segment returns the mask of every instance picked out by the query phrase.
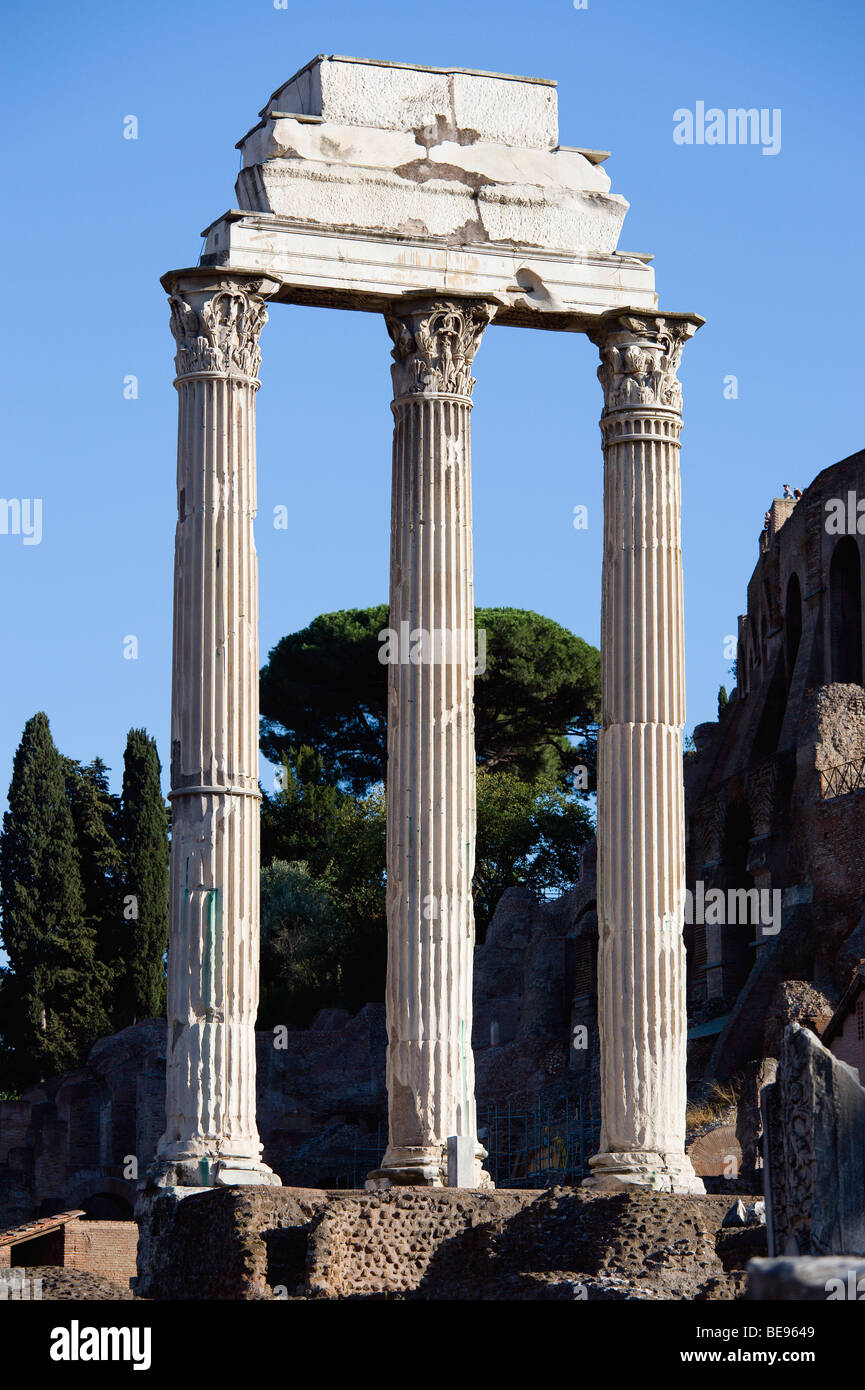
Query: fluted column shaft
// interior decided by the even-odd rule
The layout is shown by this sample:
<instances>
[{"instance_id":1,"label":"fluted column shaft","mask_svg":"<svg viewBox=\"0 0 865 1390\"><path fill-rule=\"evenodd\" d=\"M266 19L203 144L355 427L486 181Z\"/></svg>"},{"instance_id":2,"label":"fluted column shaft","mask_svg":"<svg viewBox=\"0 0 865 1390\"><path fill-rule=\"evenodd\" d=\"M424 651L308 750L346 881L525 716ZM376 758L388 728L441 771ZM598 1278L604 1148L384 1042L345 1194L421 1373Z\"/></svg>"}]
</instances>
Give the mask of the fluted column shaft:
<instances>
[{"instance_id":1,"label":"fluted column shaft","mask_svg":"<svg viewBox=\"0 0 865 1390\"><path fill-rule=\"evenodd\" d=\"M484 303L447 300L400 305L387 320L394 343L394 429L389 646L382 654L389 662L387 825L388 976L387 985L389 1144L377 1181L438 1185L446 1180L447 1137L458 1134L474 1139L472 1186L489 1180L480 1168L485 1152L477 1142L473 1058L471 1046L474 928L471 892L475 846L474 619L470 460L471 362L493 310Z\"/></svg>"},{"instance_id":2,"label":"fluted column shaft","mask_svg":"<svg viewBox=\"0 0 865 1390\"><path fill-rule=\"evenodd\" d=\"M259 992L258 581L253 525L256 509L255 416L260 331L267 318L260 281L223 272L193 272L167 278L175 340L179 409L171 747L172 842L171 846L166 1129L156 1153L160 1180L186 1186L242 1181L279 1182L262 1161L256 1121L255 1028Z\"/></svg>"},{"instance_id":3,"label":"fluted column shaft","mask_svg":"<svg viewBox=\"0 0 865 1390\"><path fill-rule=\"evenodd\" d=\"M595 1184L608 1189L631 1183L660 1190L701 1192L703 1188L684 1152L686 1035L685 966L682 933L685 887L685 864L682 741L685 707L679 446L682 391L675 376L684 343L703 322L693 316L611 313L589 333L600 348L605 405L601 423L605 457L602 610L602 727L599 750L598 815L599 869L599 1018L601 1061L602 1123L600 1151L591 1161Z\"/></svg>"}]
</instances>

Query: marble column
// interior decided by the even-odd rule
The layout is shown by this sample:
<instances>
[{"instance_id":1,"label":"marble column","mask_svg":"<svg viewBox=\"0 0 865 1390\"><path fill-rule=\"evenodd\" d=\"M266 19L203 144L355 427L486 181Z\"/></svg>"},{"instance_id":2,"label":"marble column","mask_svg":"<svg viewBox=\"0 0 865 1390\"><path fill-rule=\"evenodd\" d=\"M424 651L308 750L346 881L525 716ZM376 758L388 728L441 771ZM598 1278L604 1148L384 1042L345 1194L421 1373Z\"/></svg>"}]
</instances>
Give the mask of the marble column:
<instances>
[{"instance_id":1,"label":"marble column","mask_svg":"<svg viewBox=\"0 0 865 1390\"><path fill-rule=\"evenodd\" d=\"M447 1140L460 1136L460 1185L477 1187L491 1183L481 1166L485 1153L477 1138L471 1034L474 927L471 891L475 840L475 765L473 695L475 655L470 460L471 364L495 308L484 301L449 299L400 302L386 319L393 340L394 430L389 634L379 656L389 663L387 807L387 884L388 952L387 990L389 1142L381 1170L370 1175L368 1186L414 1184L438 1186L447 1183Z\"/></svg>"},{"instance_id":2,"label":"marble column","mask_svg":"<svg viewBox=\"0 0 865 1390\"><path fill-rule=\"evenodd\" d=\"M599 874L599 1017L601 1060L602 1122L600 1152L591 1159L592 1185L607 1191L630 1185L664 1191L701 1193L704 1189L684 1151L686 1095L686 1024L684 947L685 853L682 740L685 706L679 450L681 391L676 375L683 346L704 320L694 316L613 311L603 316L588 334L599 347L605 403L601 424L605 457L602 610L602 726L599 751L598 810Z\"/></svg>"},{"instance_id":3,"label":"marble column","mask_svg":"<svg viewBox=\"0 0 865 1390\"><path fill-rule=\"evenodd\" d=\"M166 1129L159 1143L153 1177L161 1185L208 1186L248 1182L278 1184L279 1180L262 1162L256 1119L255 1025L259 994L258 584L253 522L256 510L255 415L260 332L267 317L262 293L275 288L270 282L225 271L199 270L164 277L163 283L170 296L179 403L171 751L172 842L171 846Z\"/></svg>"}]
</instances>

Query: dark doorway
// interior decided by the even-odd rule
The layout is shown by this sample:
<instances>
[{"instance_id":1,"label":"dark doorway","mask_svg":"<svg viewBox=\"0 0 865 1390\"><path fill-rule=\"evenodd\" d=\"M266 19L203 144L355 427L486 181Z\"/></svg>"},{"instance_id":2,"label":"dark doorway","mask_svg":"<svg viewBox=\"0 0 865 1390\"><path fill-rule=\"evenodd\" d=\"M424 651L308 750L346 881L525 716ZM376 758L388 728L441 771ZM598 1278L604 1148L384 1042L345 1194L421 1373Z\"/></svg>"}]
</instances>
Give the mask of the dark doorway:
<instances>
[{"instance_id":1,"label":"dark doorway","mask_svg":"<svg viewBox=\"0 0 865 1390\"><path fill-rule=\"evenodd\" d=\"M830 569L830 618L831 680L835 682L862 685L862 636L861 569L858 545L849 535L838 542L833 553Z\"/></svg>"},{"instance_id":2,"label":"dark doorway","mask_svg":"<svg viewBox=\"0 0 865 1390\"><path fill-rule=\"evenodd\" d=\"M785 643L787 688L791 685L802 632L802 601L800 584L797 575L793 574L788 582L785 607Z\"/></svg>"},{"instance_id":3,"label":"dark doorway","mask_svg":"<svg viewBox=\"0 0 865 1390\"><path fill-rule=\"evenodd\" d=\"M85 1220L134 1220L134 1214L132 1204L127 1200L114 1194L101 1192L94 1194L82 1201L80 1205L85 1213Z\"/></svg>"},{"instance_id":4,"label":"dark doorway","mask_svg":"<svg viewBox=\"0 0 865 1390\"><path fill-rule=\"evenodd\" d=\"M744 795L730 803L725 819L722 843L722 862L721 885L725 890L748 890L754 888L754 878L748 870L753 825L747 801ZM756 960L756 948L754 944L759 928L757 922L727 921L724 931L724 993L738 992L744 984Z\"/></svg>"}]
</instances>

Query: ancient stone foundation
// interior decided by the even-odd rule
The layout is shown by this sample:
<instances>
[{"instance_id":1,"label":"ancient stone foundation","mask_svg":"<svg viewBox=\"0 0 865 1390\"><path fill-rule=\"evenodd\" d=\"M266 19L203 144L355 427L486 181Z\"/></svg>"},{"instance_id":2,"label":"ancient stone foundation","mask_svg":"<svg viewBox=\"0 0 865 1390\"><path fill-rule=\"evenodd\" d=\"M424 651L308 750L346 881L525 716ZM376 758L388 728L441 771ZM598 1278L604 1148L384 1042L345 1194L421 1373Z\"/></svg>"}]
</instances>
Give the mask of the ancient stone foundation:
<instances>
[{"instance_id":1,"label":"ancient stone foundation","mask_svg":"<svg viewBox=\"0 0 865 1390\"><path fill-rule=\"evenodd\" d=\"M151 1201L142 1224L137 1293L159 1300L221 1300L381 1298L444 1299L728 1299L742 1296L746 1260L765 1251L765 1230L721 1230L730 1198L626 1191L605 1195L572 1188L478 1192L414 1187L373 1192L261 1188L210 1190L181 1197L164 1190Z\"/></svg>"}]
</instances>

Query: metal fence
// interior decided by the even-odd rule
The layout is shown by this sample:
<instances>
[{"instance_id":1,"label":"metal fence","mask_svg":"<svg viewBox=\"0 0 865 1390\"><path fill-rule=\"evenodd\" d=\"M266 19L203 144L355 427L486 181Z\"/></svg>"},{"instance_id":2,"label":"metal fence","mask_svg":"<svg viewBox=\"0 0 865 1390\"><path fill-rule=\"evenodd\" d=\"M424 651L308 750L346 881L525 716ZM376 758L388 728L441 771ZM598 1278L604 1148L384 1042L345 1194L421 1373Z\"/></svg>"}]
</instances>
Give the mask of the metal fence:
<instances>
[{"instance_id":1,"label":"metal fence","mask_svg":"<svg viewBox=\"0 0 865 1390\"><path fill-rule=\"evenodd\" d=\"M532 1109L490 1105L478 1115L479 1137L490 1155L485 1165L497 1188L540 1187L578 1183L586 1171L583 1117L579 1102L566 1100L555 1106L543 1106L540 1102Z\"/></svg>"},{"instance_id":2,"label":"metal fence","mask_svg":"<svg viewBox=\"0 0 865 1390\"><path fill-rule=\"evenodd\" d=\"M820 771L820 793L822 798L827 799L844 795L860 789L865 789L865 757Z\"/></svg>"},{"instance_id":3,"label":"metal fence","mask_svg":"<svg viewBox=\"0 0 865 1390\"><path fill-rule=\"evenodd\" d=\"M555 1106L538 1104L535 1108L490 1105L478 1111L478 1135L489 1155L484 1165L497 1188L528 1188L577 1184L587 1172L582 1110L579 1101L564 1101ZM362 1189L369 1173L381 1166L387 1144L387 1125L380 1122L374 1137L364 1144L356 1142L352 1154L342 1152L334 1165L334 1175L328 1186Z\"/></svg>"}]
</instances>

